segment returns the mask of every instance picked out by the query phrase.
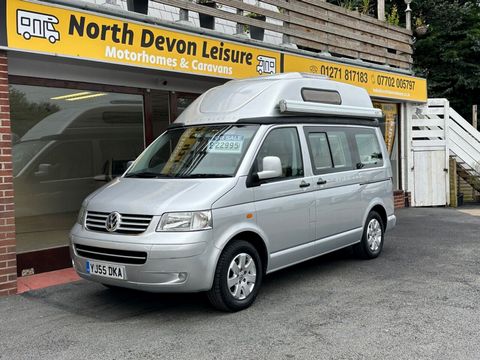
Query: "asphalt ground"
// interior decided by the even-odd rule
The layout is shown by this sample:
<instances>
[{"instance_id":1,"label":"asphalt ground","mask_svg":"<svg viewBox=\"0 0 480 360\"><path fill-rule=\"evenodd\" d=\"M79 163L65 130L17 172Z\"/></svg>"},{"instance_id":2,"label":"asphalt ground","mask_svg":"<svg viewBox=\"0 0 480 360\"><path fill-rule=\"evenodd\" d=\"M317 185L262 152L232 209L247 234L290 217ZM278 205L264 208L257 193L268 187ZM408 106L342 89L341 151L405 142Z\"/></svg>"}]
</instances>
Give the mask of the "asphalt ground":
<instances>
[{"instance_id":1,"label":"asphalt ground","mask_svg":"<svg viewBox=\"0 0 480 360\"><path fill-rule=\"evenodd\" d=\"M233 315L212 310L202 294L146 294L132 291L118 292L109 290L98 284L80 281L0 299L0 359L293 359L480 359L480 313L479 308L480 286L480 217L451 209L435 208L431 209L404 209L397 212L398 226L387 236L382 255L377 259L369 261L357 260L349 250L342 250L267 276L257 301L251 308Z\"/></svg>"}]
</instances>

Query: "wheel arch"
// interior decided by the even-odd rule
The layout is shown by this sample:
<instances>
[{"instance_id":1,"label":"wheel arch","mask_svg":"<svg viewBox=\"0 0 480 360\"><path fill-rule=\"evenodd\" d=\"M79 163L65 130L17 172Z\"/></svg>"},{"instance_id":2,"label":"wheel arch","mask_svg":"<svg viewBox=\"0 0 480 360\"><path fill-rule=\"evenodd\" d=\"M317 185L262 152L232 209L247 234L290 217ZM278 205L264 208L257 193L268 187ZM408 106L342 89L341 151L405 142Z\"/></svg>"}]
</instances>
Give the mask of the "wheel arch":
<instances>
[{"instance_id":1,"label":"wheel arch","mask_svg":"<svg viewBox=\"0 0 480 360\"><path fill-rule=\"evenodd\" d=\"M381 217L384 229L383 229L385 232L387 225L388 219L386 210L384 205L380 203L376 203L371 206L367 212L364 219L364 224L366 220L366 219L371 212L373 211L377 212L380 216Z\"/></svg>"},{"instance_id":2,"label":"wheel arch","mask_svg":"<svg viewBox=\"0 0 480 360\"><path fill-rule=\"evenodd\" d=\"M269 256L268 249L265 241L261 235L254 231L250 230L246 230L235 234L228 240L223 244L222 251L230 244L235 241L240 240L246 241L252 245L257 251L260 257L262 264L262 268L263 274L267 274L266 273L268 266Z\"/></svg>"}]
</instances>

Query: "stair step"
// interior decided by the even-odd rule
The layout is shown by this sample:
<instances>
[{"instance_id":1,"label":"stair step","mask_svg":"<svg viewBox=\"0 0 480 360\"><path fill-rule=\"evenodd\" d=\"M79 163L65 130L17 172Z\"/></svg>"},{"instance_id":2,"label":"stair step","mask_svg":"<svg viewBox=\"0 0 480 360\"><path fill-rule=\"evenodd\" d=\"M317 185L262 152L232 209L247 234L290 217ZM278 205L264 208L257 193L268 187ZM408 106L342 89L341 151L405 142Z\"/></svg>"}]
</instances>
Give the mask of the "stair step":
<instances>
[{"instance_id":1,"label":"stair step","mask_svg":"<svg viewBox=\"0 0 480 360\"><path fill-rule=\"evenodd\" d=\"M480 176L478 175L473 175L466 172L458 172L457 170L457 174L467 183L474 189L477 191L480 191Z\"/></svg>"},{"instance_id":2,"label":"stair step","mask_svg":"<svg viewBox=\"0 0 480 360\"><path fill-rule=\"evenodd\" d=\"M461 176L463 175L464 176L468 176L473 177L480 178L480 175L479 174L466 171L461 171L457 170L457 174Z\"/></svg>"}]
</instances>

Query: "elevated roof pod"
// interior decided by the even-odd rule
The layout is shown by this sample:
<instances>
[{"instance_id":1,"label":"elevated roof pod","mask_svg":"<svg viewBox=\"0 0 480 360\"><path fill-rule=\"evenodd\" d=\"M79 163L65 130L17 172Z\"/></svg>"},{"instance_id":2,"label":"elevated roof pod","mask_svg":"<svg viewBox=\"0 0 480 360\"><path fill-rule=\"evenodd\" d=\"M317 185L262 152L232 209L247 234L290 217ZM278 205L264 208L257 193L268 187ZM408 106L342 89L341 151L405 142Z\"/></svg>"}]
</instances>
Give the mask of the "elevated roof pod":
<instances>
[{"instance_id":1,"label":"elevated roof pod","mask_svg":"<svg viewBox=\"0 0 480 360\"><path fill-rule=\"evenodd\" d=\"M211 89L202 95L185 110L174 123L176 126L221 123L231 123L240 121L257 119L278 118L279 122L283 122L285 117L310 115L334 118L345 118L349 117L359 120L375 122L382 117L381 111L374 108L366 89L330 80L323 76L299 73L287 73L284 74L229 81L223 85Z\"/></svg>"}]
</instances>

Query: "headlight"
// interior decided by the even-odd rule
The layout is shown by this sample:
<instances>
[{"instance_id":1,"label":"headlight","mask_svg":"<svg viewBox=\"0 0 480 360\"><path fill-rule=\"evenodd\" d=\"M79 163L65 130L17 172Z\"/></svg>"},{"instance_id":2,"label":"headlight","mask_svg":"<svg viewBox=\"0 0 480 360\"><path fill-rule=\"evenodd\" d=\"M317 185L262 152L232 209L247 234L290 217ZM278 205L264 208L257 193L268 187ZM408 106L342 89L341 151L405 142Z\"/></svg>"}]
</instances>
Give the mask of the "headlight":
<instances>
[{"instance_id":1,"label":"headlight","mask_svg":"<svg viewBox=\"0 0 480 360\"><path fill-rule=\"evenodd\" d=\"M79 212L77 219L77 223L83 226L85 221L86 210L85 206L82 205L82 206Z\"/></svg>"},{"instance_id":2,"label":"headlight","mask_svg":"<svg viewBox=\"0 0 480 360\"><path fill-rule=\"evenodd\" d=\"M167 213L163 214L161 219L157 227L157 231L191 231L211 229L212 227L212 218L211 211L199 211L195 212L185 212Z\"/></svg>"}]
</instances>

